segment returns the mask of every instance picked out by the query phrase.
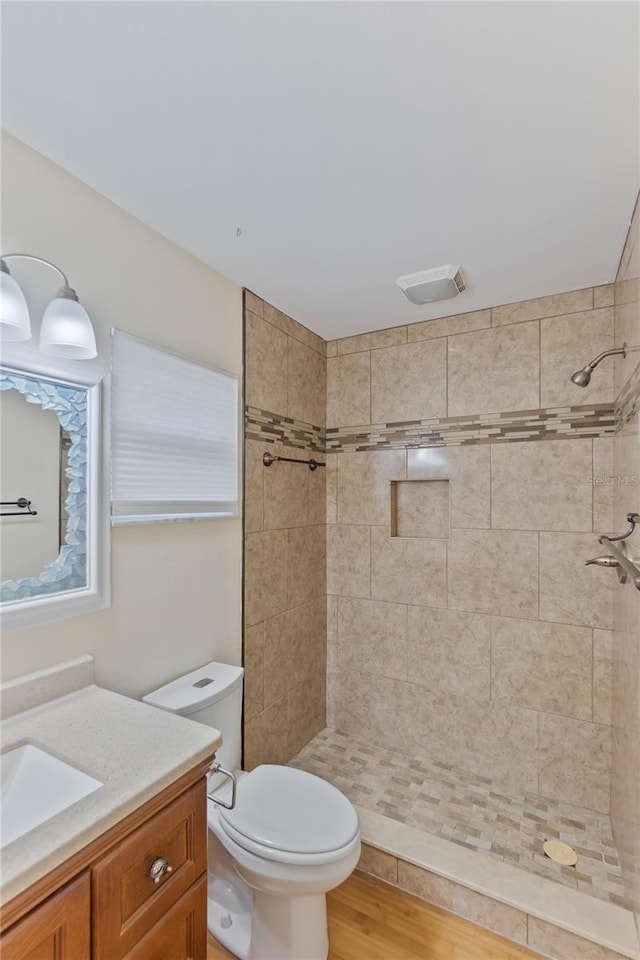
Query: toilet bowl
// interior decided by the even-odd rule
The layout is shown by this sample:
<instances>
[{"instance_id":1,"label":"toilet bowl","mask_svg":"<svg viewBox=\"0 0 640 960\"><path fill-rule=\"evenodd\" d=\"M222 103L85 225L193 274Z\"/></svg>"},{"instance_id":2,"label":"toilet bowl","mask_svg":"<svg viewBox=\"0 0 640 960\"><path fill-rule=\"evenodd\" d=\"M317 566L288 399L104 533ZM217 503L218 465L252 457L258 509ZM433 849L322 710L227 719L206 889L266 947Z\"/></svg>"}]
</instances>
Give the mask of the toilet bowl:
<instances>
[{"instance_id":1,"label":"toilet bowl","mask_svg":"<svg viewBox=\"0 0 640 960\"><path fill-rule=\"evenodd\" d=\"M241 960L326 960L328 949L326 893L344 881L356 867L360 853L360 828L355 808L339 790L317 776L292 768L266 763L249 772L237 772L236 806L227 809L232 793L228 780L216 773L210 776L207 805L208 837L208 927L213 936ZM242 668L212 663L142 698L147 702L219 728L224 742L215 759L223 766L234 767L239 749Z\"/></svg>"}]
</instances>

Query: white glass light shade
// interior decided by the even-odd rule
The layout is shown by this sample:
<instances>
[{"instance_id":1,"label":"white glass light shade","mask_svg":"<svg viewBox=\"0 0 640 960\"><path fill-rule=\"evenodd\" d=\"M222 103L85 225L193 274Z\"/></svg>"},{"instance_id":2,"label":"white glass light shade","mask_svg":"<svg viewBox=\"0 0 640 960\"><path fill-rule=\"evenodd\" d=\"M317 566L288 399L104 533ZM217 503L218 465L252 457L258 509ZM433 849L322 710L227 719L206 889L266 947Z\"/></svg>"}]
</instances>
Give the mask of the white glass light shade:
<instances>
[{"instance_id":1,"label":"white glass light shade","mask_svg":"<svg viewBox=\"0 0 640 960\"><path fill-rule=\"evenodd\" d=\"M57 297L48 304L43 316L40 335L40 349L46 354L69 359L90 359L97 356L96 340L91 321L85 309L78 301L64 297Z\"/></svg>"},{"instance_id":2,"label":"white glass light shade","mask_svg":"<svg viewBox=\"0 0 640 960\"><path fill-rule=\"evenodd\" d=\"M23 292L14 278L8 273L0 271L0 339L10 341L28 341L31 337L31 325L28 307Z\"/></svg>"}]
</instances>

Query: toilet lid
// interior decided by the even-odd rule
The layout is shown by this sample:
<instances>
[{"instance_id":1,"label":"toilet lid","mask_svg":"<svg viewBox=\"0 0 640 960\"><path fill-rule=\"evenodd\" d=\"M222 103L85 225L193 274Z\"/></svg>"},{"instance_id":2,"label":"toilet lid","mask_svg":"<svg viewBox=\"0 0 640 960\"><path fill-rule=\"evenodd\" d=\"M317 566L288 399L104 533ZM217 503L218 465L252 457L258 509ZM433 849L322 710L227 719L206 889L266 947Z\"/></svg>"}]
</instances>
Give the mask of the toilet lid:
<instances>
[{"instance_id":1,"label":"toilet lid","mask_svg":"<svg viewBox=\"0 0 640 960\"><path fill-rule=\"evenodd\" d=\"M219 809L220 818L237 834L268 848L297 853L322 853L343 848L355 838L359 830L359 823L355 809L347 798L329 783L311 774L292 768L274 765L262 765L243 778L239 785L236 806L233 810Z\"/></svg>"}]
</instances>

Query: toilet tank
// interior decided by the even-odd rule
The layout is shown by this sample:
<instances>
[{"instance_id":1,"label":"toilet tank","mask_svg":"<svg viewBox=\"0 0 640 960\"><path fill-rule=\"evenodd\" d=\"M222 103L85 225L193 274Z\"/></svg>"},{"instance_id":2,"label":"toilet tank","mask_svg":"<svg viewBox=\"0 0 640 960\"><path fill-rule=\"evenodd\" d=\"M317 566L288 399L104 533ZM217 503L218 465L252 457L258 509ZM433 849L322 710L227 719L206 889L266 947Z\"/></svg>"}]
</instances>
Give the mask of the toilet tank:
<instances>
[{"instance_id":1,"label":"toilet tank","mask_svg":"<svg viewBox=\"0 0 640 960\"><path fill-rule=\"evenodd\" d=\"M183 716L219 730L222 736L222 744L216 753L216 760L225 768L231 770L239 769L241 758L241 724L243 668L217 662L212 662L151 692L142 698L145 703ZM219 775L209 782L212 790L225 780Z\"/></svg>"}]
</instances>

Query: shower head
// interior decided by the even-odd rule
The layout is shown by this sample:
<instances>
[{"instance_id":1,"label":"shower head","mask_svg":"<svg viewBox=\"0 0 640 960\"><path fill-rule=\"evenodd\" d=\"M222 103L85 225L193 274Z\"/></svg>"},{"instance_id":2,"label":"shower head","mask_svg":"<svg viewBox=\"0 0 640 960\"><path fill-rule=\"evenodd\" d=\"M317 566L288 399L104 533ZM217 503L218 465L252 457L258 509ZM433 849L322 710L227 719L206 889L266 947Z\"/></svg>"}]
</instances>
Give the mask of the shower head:
<instances>
[{"instance_id":1,"label":"shower head","mask_svg":"<svg viewBox=\"0 0 640 960\"><path fill-rule=\"evenodd\" d=\"M589 363L574 373L571 377L571 381L576 385L581 387L585 387L589 384L593 370L604 358L614 355L621 355L627 357L628 346L625 342L622 347L608 350L600 354Z\"/></svg>"}]
</instances>

